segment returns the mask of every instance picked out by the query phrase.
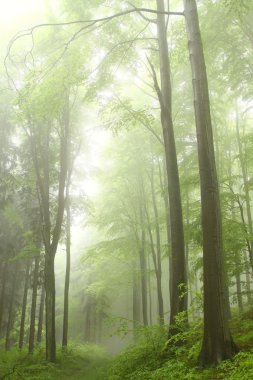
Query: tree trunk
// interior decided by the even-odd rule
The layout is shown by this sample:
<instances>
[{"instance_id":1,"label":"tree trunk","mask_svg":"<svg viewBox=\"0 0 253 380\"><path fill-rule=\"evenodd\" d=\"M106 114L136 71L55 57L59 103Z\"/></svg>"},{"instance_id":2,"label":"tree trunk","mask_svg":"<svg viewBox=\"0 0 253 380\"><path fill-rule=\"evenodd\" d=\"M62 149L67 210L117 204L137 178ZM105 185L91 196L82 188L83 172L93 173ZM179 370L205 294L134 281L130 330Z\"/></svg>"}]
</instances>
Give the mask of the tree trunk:
<instances>
[{"instance_id":1,"label":"tree trunk","mask_svg":"<svg viewBox=\"0 0 253 380\"><path fill-rule=\"evenodd\" d=\"M150 325L154 324L153 323L152 306L152 288L151 284L152 280L151 274L150 257L151 256L147 255L147 259L148 277L148 285L149 303L149 317Z\"/></svg>"},{"instance_id":2,"label":"tree trunk","mask_svg":"<svg viewBox=\"0 0 253 380\"><path fill-rule=\"evenodd\" d=\"M27 300L28 289L29 279L30 261L28 261L26 265L25 279L24 288L23 299L22 306L21 321L20 326L19 343L19 347L20 351L23 347L24 341L24 336L25 320L26 316Z\"/></svg>"},{"instance_id":3,"label":"tree trunk","mask_svg":"<svg viewBox=\"0 0 253 380\"><path fill-rule=\"evenodd\" d=\"M239 311L241 313L243 310L243 301L242 297L241 280L240 273L237 269L235 274L236 282L236 287L237 299ZM239 263L238 263L239 265L241 264Z\"/></svg>"},{"instance_id":4,"label":"tree trunk","mask_svg":"<svg viewBox=\"0 0 253 380\"><path fill-rule=\"evenodd\" d=\"M62 347L66 347L67 346L68 338L68 320L69 298L69 293L70 275L71 259L70 255L71 235L71 225L70 204L69 193L67 190L66 201L66 271L65 278L64 299L64 305L63 326L63 330Z\"/></svg>"},{"instance_id":5,"label":"tree trunk","mask_svg":"<svg viewBox=\"0 0 253 380\"><path fill-rule=\"evenodd\" d=\"M70 139L70 120L69 97L69 89L66 89L65 98L65 103L61 122L60 141L60 164L56 213L54 227L51 223L50 210L50 149L49 139L50 141L50 122L46 126L45 137L43 141L43 146L36 140L33 128L31 125L31 149L39 192L41 209L41 214L43 221L43 241L45 249L45 280L46 302L46 359L54 363L56 359L55 315L55 284L54 261L61 233L62 224L65 206L65 194L67 182ZM40 149L42 154L38 154L38 148Z\"/></svg>"},{"instance_id":6,"label":"tree trunk","mask_svg":"<svg viewBox=\"0 0 253 380\"><path fill-rule=\"evenodd\" d=\"M147 294L148 296L147 289L147 266L145 252L145 232L143 228L141 234L141 239L139 251L140 266L141 276L141 287L142 303L142 307L143 321L144 325L148 325L148 321L147 300Z\"/></svg>"},{"instance_id":7,"label":"tree trunk","mask_svg":"<svg viewBox=\"0 0 253 380\"><path fill-rule=\"evenodd\" d=\"M37 338L37 342L41 342L42 340L42 336L43 320L44 314L45 296L45 288L43 284L42 287L40 301L39 317L38 324Z\"/></svg>"},{"instance_id":8,"label":"tree trunk","mask_svg":"<svg viewBox=\"0 0 253 380\"><path fill-rule=\"evenodd\" d=\"M2 267L2 280L0 304L0 338L2 338L3 334L2 330L3 318L5 306L5 297L6 297L5 293L7 277L8 269L8 263L6 260L4 264Z\"/></svg>"},{"instance_id":9,"label":"tree trunk","mask_svg":"<svg viewBox=\"0 0 253 380\"><path fill-rule=\"evenodd\" d=\"M197 136L201 194L202 224L203 237L204 291L204 334L200 358L201 365L210 365L232 357L236 351L229 329L228 320L228 300L225 295L224 261L222 243L222 228L219 195L217 176L215 162L212 129L208 88L208 84L198 18L197 8L195 0L184 0L184 7L187 30L189 51L192 73L192 78Z\"/></svg>"},{"instance_id":10,"label":"tree trunk","mask_svg":"<svg viewBox=\"0 0 253 380\"><path fill-rule=\"evenodd\" d=\"M38 256L40 255L36 256L34 260L35 264L34 269L33 283L32 300L31 308L30 325L29 344L29 353L33 353L35 337L35 325L36 313L37 295L38 283L39 263L40 257Z\"/></svg>"},{"instance_id":11,"label":"tree trunk","mask_svg":"<svg viewBox=\"0 0 253 380\"><path fill-rule=\"evenodd\" d=\"M5 342L5 347L6 351L10 350L11 346L11 338L10 340L11 335L11 331L13 326L14 318L14 308L15 294L17 281L17 277L18 263L16 262L13 269L13 279L12 283L10 299L9 304L8 317Z\"/></svg>"},{"instance_id":12,"label":"tree trunk","mask_svg":"<svg viewBox=\"0 0 253 380\"><path fill-rule=\"evenodd\" d=\"M164 14L157 14L157 22L159 46L160 64L161 88L161 92L160 90L153 70L155 85L159 98L161 110L161 119L165 151L168 186L170 216L171 238L171 275L172 277L170 325L170 332L173 333L172 327L175 323L175 318L179 312L185 311L185 304L184 297L181 297L180 285L186 285L185 256L185 252L183 226L182 208L176 150L174 134L172 118L171 94L170 66L167 39L167 32ZM164 12L164 0L156 0L158 12Z\"/></svg>"},{"instance_id":13,"label":"tree trunk","mask_svg":"<svg viewBox=\"0 0 253 380\"><path fill-rule=\"evenodd\" d=\"M253 229L252 220L251 209L249 192L249 188L247 176L247 171L245 163L243 159L243 150L242 143L240 138L239 121L239 116L237 104L236 105L236 135L239 153L239 159L242 173L243 181L245 196L246 207L248 226L248 231L251 237L252 235L253 237ZM248 241L248 245L247 243L251 268L253 272L253 256L252 249L253 245L252 240L247 239Z\"/></svg>"},{"instance_id":14,"label":"tree trunk","mask_svg":"<svg viewBox=\"0 0 253 380\"><path fill-rule=\"evenodd\" d=\"M140 322L140 295L139 282L139 278L137 272L140 272L138 271L137 270L137 263L134 259L133 263L133 267L132 274L133 278L132 282L133 286L132 291L134 292L132 293L133 299L133 322L134 336L135 340L137 339L136 332L136 328L139 326Z\"/></svg>"},{"instance_id":15,"label":"tree trunk","mask_svg":"<svg viewBox=\"0 0 253 380\"><path fill-rule=\"evenodd\" d=\"M248 262L246 253L244 253L244 259L245 271L246 283L247 301L248 305L252 305L251 287L250 284L250 277L249 264Z\"/></svg>"},{"instance_id":16,"label":"tree trunk","mask_svg":"<svg viewBox=\"0 0 253 380\"><path fill-rule=\"evenodd\" d=\"M46 298L45 302L46 306L46 357L48 361L55 362L56 360L56 348L55 325L55 283L54 260L54 255L47 253L45 259L45 284Z\"/></svg>"},{"instance_id":17,"label":"tree trunk","mask_svg":"<svg viewBox=\"0 0 253 380\"><path fill-rule=\"evenodd\" d=\"M152 167L151 180L151 185L152 201L154 210L155 220L156 241L157 263L156 278L157 276L157 286L158 306L159 322L160 324L164 324L164 310L163 305L162 284L162 279L161 258L161 243L160 238L159 219L157 205L155 194L154 181L154 176L153 169Z\"/></svg>"},{"instance_id":18,"label":"tree trunk","mask_svg":"<svg viewBox=\"0 0 253 380\"><path fill-rule=\"evenodd\" d=\"M166 215L166 228L167 240L168 248L169 268L169 290L170 304L171 306L172 294L172 260L171 253L169 249L169 247L171 240L171 239L170 216L168 190L167 186L165 186L166 180L166 163L164 158L163 161L163 174L159 162L159 173L161 188L163 195L165 209Z\"/></svg>"}]
</instances>

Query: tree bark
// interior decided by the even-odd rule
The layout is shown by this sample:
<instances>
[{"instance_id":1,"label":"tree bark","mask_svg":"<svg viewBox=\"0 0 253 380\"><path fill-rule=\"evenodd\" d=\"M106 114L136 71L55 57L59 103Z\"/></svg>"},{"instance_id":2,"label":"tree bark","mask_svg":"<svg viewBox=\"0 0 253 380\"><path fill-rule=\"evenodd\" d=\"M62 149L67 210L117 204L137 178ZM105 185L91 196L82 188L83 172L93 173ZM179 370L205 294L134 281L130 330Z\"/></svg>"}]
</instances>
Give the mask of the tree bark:
<instances>
[{"instance_id":1,"label":"tree bark","mask_svg":"<svg viewBox=\"0 0 253 380\"><path fill-rule=\"evenodd\" d=\"M202 224L203 237L204 291L204 336L200 356L199 358L202 365L210 365L232 357L236 351L229 329L228 320L228 300L225 295L224 256L223 258L222 235L222 228L218 185L215 161L208 89L208 83L198 18L197 8L195 0L184 0L184 10L186 21L188 40L188 44L192 74L192 78L197 136L201 194Z\"/></svg>"},{"instance_id":2,"label":"tree bark","mask_svg":"<svg viewBox=\"0 0 253 380\"><path fill-rule=\"evenodd\" d=\"M246 207L248 226L248 230L251 236L253 235L253 231L252 218L250 201L249 188L247 176L247 171L245 163L243 159L243 148L242 143L240 138L239 121L239 116L238 107L236 103L236 137L238 146L239 154L239 159L242 173L243 181L245 196ZM248 241L248 250L251 268L253 272L253 255L252 250L253 244L252 240L247 239Z\"/></svg>"},{"instance_id":3,"label":"tree bark","mask_svg":"<svg viewBox=\"0 0 253 380\"><path fill-rule=\"evenodd\" d=\"M66 347L68 342L68 319L69 299L69 293L70 275L71 259L70 252L71 246L70 248L71 242L71 224L70 205L69 192L67 188L66 201L66 271L65 278L64 299L64 305L63 326L63 330L62 347Z\"/></svg>"},{"instance_id":4,"label":"tree bark","mask_svg":"<svg viewBox=\"0 0 253 380\"><path fill-rule=\"evenodd\" d=\"M235 274L236 282L236 287L237 299L238 307L240 314L243 310L243 302L242 295L241 282L241 278L240 273L237 269ZM240 263L237 264L240 265Z\"/></svg>"},{"instance_id":5,"label":"tree bark","mask_svg":"<svg viewBox=\"0 0 253 380\"><path fill-rule=\"evenodd\" d=\"M18 263L16 262L13 269L13 279L12 283L10 299L9 304L8 317L6 333L5 344L5 349L6 351L10 350L11 346L11 340L10 338L14 320L14 307L15 297L16 287L17 281Z\"/></svg>"},{"instance_id":6,"label":"tree bark","mask_svg":"<svg viewBox=\"0 0 253 380\"><path fill-rule=\"evenodd\" d=\"M3 334L2 330L3 318L5 306L5 300L6 296L5 294L7 278L8 270L8 263L6 260L2 267L2 280L0 304L0 338L2 338Z\"/></svg>"},{"instance_id":7,"label":"tree bark","mask_svg":"<svg viewBox=\"0 0 253 380\"><path fill-rule=\"evenodd\" d=\"M51 252L46 254L45 261L45 285L46 297L45 301L46 307L46 357L48 361L55 362L56 360L56 348L55 325L55 279L54 264L54 260L55 254L54 256Z\"/></svg>"},{"instance_id":8,"label":"tree bark","mask_svg":"<svg viewBox=\"0 0 253 380\"><path fill-rule=\"evenodd\" d=\"M23 348L24 340L24 336L25 320L26 316L27 300L28 288L29 280L30 262L29 260L26 265L25 278L24 289L22 307L21 320L20 325L19 344L19 348L20 350Z\"/></svg>"},{"instance_id":9,"label":"tree bark","mask_svg":"<svg viewBox=\"0 0 253 380\"><path fill-rule=\"evenodd\" d=\"M31 311L30 320L30 324L29 343L29 353L33 353L34 348L35 334L35 324L36 314L37 296L38 282L39 266L39 262L40 258L39 255L35 257L34 262L35 263L34 268L33 284L32 297Z\"/></svg>"},{"instance_id":10,"label":"tree bark","mask_svg":"<svg viewBox=\"0 0 253 380\"><path fill-rule=\"evenodd\" d=\"M145 232L142 226L140 246L139 251L140 269L141 273L141 286L142 304L142 308L143 322L145 326L148 325L148 321L147 298L148 293L147 292L147 266L145 252Z\"/></svg>"},{"instance_id":11,"label":"tree bark","mask_svg":"<svg viewBox=\"0 0 253 380\"><path fill-rule=\"evenodd\" d=\"M133 260L132 279L132 287L133 307L133 323L134 335L134 339L137 340L136 328L139 326L140 322L140 295L139 282L139 278L137 272L139 272L137 269L138 264L137 264L136 260Z\"/></svg>"},{"instance_id":12,"label":"tree bark","mask_svg":"<svg viewBox=\"0 0 253 380\"><path fill-rule=\"evenodd\" d=\"M41 209L40 207L43 223L43 241L45 249L45 268L46 314L46 359L54 363L56 359L55 314L55 284L54 261L60 237L65 206L65 194L67 181L68 167L70 128L69 93L67 88L65 95L65 105L62 117L60 129L60 164L56 213L54 226L51 224L50 211L50 146L49 142L50 138L50 122L45 127L45 136L43 136L43 141L44 145L38 142L41 138L36 140L36 137L33 126L31 125L29 134L31 135L31 149L38 185ZM40 153L38 152L39 147Z\"/></svg>"},{"instance_id":13,"label":"tree bark","mask_svg":"<svg viewBox=\"0 0 253 380\"><path fill-rule=\"evenodd\" d=\"M156 241L157 263L157 269L156 273L157 281L157 286L158 306L159 322L160 324L164 324L164 309L163 305L162 284L162 277L161 256L161 242L160 235L159 222L159 218L156 199L155 193L154 182L154 176L153 169L152 167L151 180L151 186L152 200L154 212L155 220Z\"/></svg>"},{"instance_id":14,"label":"tree bark","mask_svg":"<svg viewBox=\"0 0 253 380\"><path fill-rule=\"evenodd\" d=\"M37 338L37 342L41 342L42 340L42 336L43 320L44 314L45 296L45 290L44 285L42 285L40 301L39 317L38 324Z\"/></svg>"},{"instance_id":15,"label":"tree bark","mask_svg":"<svg viewBox=\"0 0 253 380\"><path fill-rule=\"evenodd\" d=\"M161 110L161 120L165 150L169 200L171 236L171 261L172 267L170 272L172 277L171 284L172 285L171 294L170 332L173 333L173 326L175 323L175 318L179 312L186 311L184 297L181 297L180 285L186 285L185 254L183 223L181 199L177 158L175 141L172 118L171 93L170 66L167 39L167 33L164 13L157 14L157 21L159 48L160 62L161 90L160 89L153 69L155 86L159 98ZM156 0L158 12L164 12L164 0Z\"/></svg>"},{"instance_id":16,"label":"tree bark","mask_svg":"<svg viewBox=\"0 0 253 380\"><path fill-rule=\"evenodd\" d=\"M250 278L249 264L248 262L246 253L244 253L244 261L245 269L246 285L247 297L247 301L248 305L252 306L252 298Z\"/></svg>"}]
</instances>

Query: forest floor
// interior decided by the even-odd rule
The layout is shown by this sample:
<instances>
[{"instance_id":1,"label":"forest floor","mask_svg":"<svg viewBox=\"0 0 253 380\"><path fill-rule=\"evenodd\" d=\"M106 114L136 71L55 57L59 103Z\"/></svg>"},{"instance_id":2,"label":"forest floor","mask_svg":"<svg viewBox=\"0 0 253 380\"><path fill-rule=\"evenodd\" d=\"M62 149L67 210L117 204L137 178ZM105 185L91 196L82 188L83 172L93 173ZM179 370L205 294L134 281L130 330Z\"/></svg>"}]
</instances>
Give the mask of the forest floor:
<instances>
[{"instance_id":1,"label":"forest floor","mask_svg":"<svg viewBox=\"0 0 253 380\"><path fill-rule=\"evenodd\" d=\"M46 363L44 348L38 345L33 355L27 354L26 350L21 351L14 349L8 352L0 351L0 380L21 380L25 379L30 380L206 380L253 380L253 311L250 310L239 316L235 316L231 322L231 330L235 341L240 350L233 360L224 361L217 367L202 369L197 366L197 359L200 348L202 327L200 323L195 324L189 329L180 333L171 340L166 342L166 327L156 326L140 328L140 338L138 344L131 346L118 356L112 358L101 348L95 345L88 345L80 344L70 345L64 352L59 348L57 352L57 364ZM177 340L184 344L177 345Z\"/></svg>"},{"instance_id":2,"label":"forest floor","mask_svg":"<svg viewBox=\"0 0 253 380\"><path fill-rule=\"evenodd\" d=\"M20 352L16 348L8 352L2 351L0 353L0 380L6 379L7 380L81 380L100 380L105 379L105 375L110 359L103 349L94 345L70 345L70 347L63 352L60 348L57 353L57 364L46 363L45 358L45 353L43 347L37 347L33 355L28 354L24 351Z\"/></svg>"}]
</instances>

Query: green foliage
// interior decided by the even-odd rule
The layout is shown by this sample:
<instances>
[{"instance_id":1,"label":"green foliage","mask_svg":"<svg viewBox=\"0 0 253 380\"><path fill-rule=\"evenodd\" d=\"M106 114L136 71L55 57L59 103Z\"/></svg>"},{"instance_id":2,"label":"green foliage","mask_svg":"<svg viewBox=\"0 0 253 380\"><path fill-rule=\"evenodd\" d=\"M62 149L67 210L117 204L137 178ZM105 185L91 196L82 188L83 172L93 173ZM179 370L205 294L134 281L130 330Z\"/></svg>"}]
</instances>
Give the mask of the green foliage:
<instances>
[{"instance_id":1,"label":"green foliage","mask_svg":"<svg viewBox=\"0 0 253 380\"><path fill-rule=\"evenodd\" d=\"M126 379L145 379L145 375L147 373L156 369L156 368L161 366L164 359L161 354L163 348L165 344L165 328L158 326L153 326L151 327L142 327L137 331L139 338L139 343L135 346L131 346L122 354L115 359L109 371L108 380ZM144 377L139 377L143 375Z\"/></svg>"},{"instance_id":2,"label":"green foliage","mask_svg":"<svg viewBox=\"0 0 253 380\"><path fill-rule=\"evenodd\" d=\"M201 380L220 379L229 380L252 379L253 373L253 351L241 352L236 355L233 360L224 361L215 368L203 369L197 366L201 340L201 324L197 323L173 336L165 344L166 328L161 326L141 328L138 345L130 347L115 359L108 373L108 380L173 380L177 379L184 380ZM249 348L253 346L252 336L253 322L249 317L249 312L241 317L233 319L231 328L236 336L236 343L243 347Z\"/></svg>"},{"instance_id":3,"label":"green foliage","mask_svg":"<svg viewBox=\"0 0 253 380\"><path fill-rule=\"evenodd\" d=\"M0 378L5 378L14 380L23 379L39 380L70 379L76 380L81 379L91 380L98 379L103 379L103 373L105 373L105 368L108 362L108 358L103 349L100 348L94 345L81 345L73 344L63 351L59 347L57 351L57 363L54 364L46 362L44 349L40 346L37 347L33 355L28 354L24 351L13 350L8 352L1 352L0 367Z\"/></svg>"}]
</instances>

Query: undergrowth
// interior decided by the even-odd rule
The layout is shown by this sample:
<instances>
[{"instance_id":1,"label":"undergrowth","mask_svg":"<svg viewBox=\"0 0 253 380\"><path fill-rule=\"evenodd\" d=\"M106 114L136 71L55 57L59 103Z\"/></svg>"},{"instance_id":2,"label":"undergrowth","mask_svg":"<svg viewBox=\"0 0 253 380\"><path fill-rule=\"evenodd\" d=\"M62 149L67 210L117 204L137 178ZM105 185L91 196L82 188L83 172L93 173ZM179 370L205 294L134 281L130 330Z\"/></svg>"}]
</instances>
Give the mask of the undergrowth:
<instances>
[{"instance_id":1,"label":"undergrowth","mask_svg":"<svg viewBox=\"0 0 253 380\"><path fill-rule=\"evenodd\" d=\"M0 380L6 379L19 380L25 379L29 380L52 380L57 379L62 380L66 379L71 380L85 379L86 380L103 380L104 378L105 369L108 363L108 358L103 349L95 345L70 345L65 351L58 347L57 354L57 360L55 364L49 363L45 360L45 352L41 345L37 347L32 355L27 353L26 351L19 351L17 348L7 352L2 351L0 357Z\"/></svg>"},{"instance_id":2,"label":"undergrowth","mask_svg":"<svg viewBox=\"0 0 253 380\"><path fill-rule=\"evenodd\" d=\"M129 347L122 353L113 359L109 359L105 352L96 345L71 345L65 350L57 349L57 364L46 363L44 348L38 346L33 355L14 349L8 352L2 351L0 357L0 380L7 379L20 380L24 379L31 380L112 380L229 380L253 380L253 312L249 311L243 315L232 318L231 329L234 340L241 351L231 360L224 361L216 367L205 369L198 367L198 357L201 345L203 325L199 322L185 329L185 324L176 326L178 333L167 340L167 326L140 327L136 333L137 343Z\"/></svg>"},{"instance_id":3,"label":"undergrowth","mask_svg":"<svg viewBox=\"0 0 253 380\"><path fill-rule=\"evenodd\" d=\"M234 317L231 323L231 329L234 339L240 350L240 352L231 360L224 361L216 367L205 369L198 367L198 356L200 351L202 336L202 326L201 322L195 324L186 329L178 325L178 333L166 341L167 331L164 327L156 326L142 328L138 344L129 348L115 359L108 372L108 380L196 380L203 380L207 379L214 380L253 380L253 314L251 310L238 317Z\"/></svg>"}]
</instances>

